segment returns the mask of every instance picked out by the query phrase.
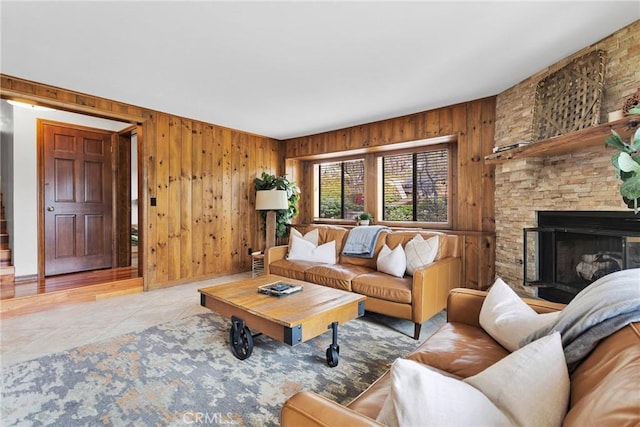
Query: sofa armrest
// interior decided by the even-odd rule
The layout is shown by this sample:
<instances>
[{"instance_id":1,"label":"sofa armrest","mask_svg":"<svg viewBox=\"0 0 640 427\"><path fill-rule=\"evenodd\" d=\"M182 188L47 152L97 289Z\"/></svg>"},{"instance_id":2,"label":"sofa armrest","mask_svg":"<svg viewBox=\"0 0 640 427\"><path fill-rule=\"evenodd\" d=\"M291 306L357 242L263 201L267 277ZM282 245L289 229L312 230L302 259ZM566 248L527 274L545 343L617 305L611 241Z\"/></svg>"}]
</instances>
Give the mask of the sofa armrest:
<instances>
[{"instance_id":1,"label":"sofa armrest","mask_svg":"<svg viewBox=\"0 0 640 427\"><path fill-rule=\"evenodd\" d=\"M451 289L460 286L461 274L461 259L458 257L449 257L437 261L424 267L415 270L413 277L412 292L412 321L416 323L422 323L446 307L447 297Z\"/></svg>"},{"instance_id":2,"label":"sofa armrest","mask_svg":"<svg viewBox=\"0 0 640 427\"><path fill-rule=\"evenodd\" d=\"M272 247L266 250L264 254L264 264L265 274L270 274L269 269L269 264L278 260L283 259L286 257L288 249L288 245L278 246Z\"/></svg>"},{"instance_id":3,"label":"sofa armrest","mask_svg":"<svg viewBox=\"0 0 640 427\"><path fill-rule=\"evenodd\" d=\"M312 392L306 391L298 393L287 400L281 409L280 424L283 427L294 426L294 427L307 426L351 426L355 427L366 426L382 426L374 420L364 416L348 408Z\"/></svg>"},{"instance_id":4,"label":"sofa armrest","mask_svg":"<svg viewBox=\"0 0 640 427\"><path fill-rule=\"evenodd\" d=\"M480 327L479 318L481 308L487 293L486 291L482 291L464 288L455 288L449 293L447 301L447 322L452 322L461 323L473 326Z\"/></svg>"},{"instance_id":5,"label":"sofa armrest","mask_svg":"<svg viewBox=\"0 0 640 427\"><path fill-rule=\"evenodd\" d=\"M467 324L473 326L480 327L479 321L479 317L483 302L488 292L463 288L457 288L450 291L447 301L447 321ZM565 304L555 303L539 299L525 297L521 299L538 313L547 313L562 310Z\"/></svg>"}]
</instances>

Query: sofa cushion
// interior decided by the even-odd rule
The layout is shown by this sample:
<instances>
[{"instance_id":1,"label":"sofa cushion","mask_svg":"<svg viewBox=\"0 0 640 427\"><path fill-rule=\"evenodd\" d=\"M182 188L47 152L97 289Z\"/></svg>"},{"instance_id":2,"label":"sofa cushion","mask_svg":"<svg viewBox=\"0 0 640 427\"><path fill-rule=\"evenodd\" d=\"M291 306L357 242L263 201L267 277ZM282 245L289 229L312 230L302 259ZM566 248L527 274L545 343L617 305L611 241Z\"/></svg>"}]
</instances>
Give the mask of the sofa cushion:
<instances>
[{"instance_id":1,"label":"sofa cushion","mask_svg":"<svg viewBox=\"0 0 640 427\"><path fill-rule=\"evenodd\" d=\"M291 228L290 237L295 236L311 242L316 248L319 244L319 229L315 228L305 233L304 235L300 232L294 228ZM289 247L291 247L291 243L293 239L290 239L289 243Z\"/></svg>"},{"instance_id":2,"label":"sofa cushion","mask_svg":"<svg viewBox=\"0 0 640 427\"><path fill-rule=\"evenodd\" d=\"M405 245L406 261L406 273L412 276L415 270L433 263L436 258L438 250L438 244L440 237L436 235L425 240L419 233Z\"/></svg>"},{"instance_id":3,"label":"sofa cushion","mask_svg":"<svg viewBox=\"0 0 640 427\"><path fill-rule=\"evenodd\" d=\"M322 265L322 263L305 261L290 261L286 259L280 259L269 264L269 272L272 274L299 280L305 280L305 271L315 266Z\"/></svg>"},{"instance_id":4,"label":"sofa cushion","mask_svg":"<svg viewBox=\"0 0 640 427\"><path fill-rule=\"evenodd\" d=\"M448 253L449 240L446 234L438 232L428 232L408 231L402 230L400 231L394 231L386 235L385 242L392 250L394 248L399 244L406 248L406 244L414 238L418 233L425 240L435 236L439 236L438 243L438 249L435 260L436 261L446 257Z\"/></svg>"},{"instance_id":5,"label":"sofa cushion","mask_svg":"<svg viewBox=\"0 0 640 427\"><path fill-rule=\"evenodd\" d=\"M511 421L499 408L478 389L459 380L441 374L418 362L402 359L397 359L391 369L391 377L390 392L376 420L388 427L408 426L512 426Z\"/></svg>"},{"instance_id":6,"label":"sofa cushion","mask_svg":"<svg viewBox=\"0 0 640 427\"><path fill-rule=\"evenodd\" d=\"M501 278L497 278L494 284L489 291L483 303L479 318L480 324L486 332L507 349L511 351L517 350L521 341L532 333L556 321L561 311L544 314L538 314L521 299Z\"/></svg>"},{"instance_id":7,"label":"sofa cushion","mask_svg":"<svg viewBox=\"0 0 640 427\"><path fill-rule=\"evenodd\" d=\"M339 259L343 247L348 233L348 229L341 227L329 225L311 225L306 227L299 227L301 232L305 234L313 230L318 230L318 245L320 245L331 241L335 241L336 259Z\"/></svg>"},{"instance_id":8,"label":"sofa cushion","mask_svg":"<svg viewBox=\"0 0 640 427\"><path fill-rule=\"evenodd\" d=\"M462 378L468 377L477 374L506 356L510 353L498 343L481 328L460 323L451 322L445 324L406 358L418 361Z\"/></svg>"},{"instance_id":9,"label":"sofa cushion","mask_svg":"<svg viewBox=\"0 0 640 427\"><path fill-rule=\"evenodd\" d=\"M317 284L344 290L352 291L352 279L361 274L371 273L372 269L364 267L349 265L337 264L331 265L323 264L312 267L305 271L305 280Z\"/></svg>"},{"instance_id":10,"label":"sofa cushion","mask_svg":"<svg viewBox=\"0 0 640 427\"><path fill-rule=\"evenodd\" d=\"M412 277L396 277L380 272L372 272L359 275L352 279L352 290L360 294L389 301L410 304L412 300Z\"/></svg>"},{"instance_id":11,"label":"sofa cushion","mask_svg":"<svg viewBox=\"0 0 640 427\"><path fill-rule=\"evenodd\" d=\"M291 235L291 243L287 257L287 259L292 260L324 262L330 264L335 264L336 259L335 254L335 241L331 241L320 245L316 247L313 243L295 235Z\"/></svg>"},{"instance_id":12,"label":"sofa cushion","mask_svg":"<svg viewBox=\"0 0 640 427\"><path fill-rule=\"evenodd\" d=\"M377 270L383 273L386 273L396 277L403 277L406 269L406 255L401 245L396 246L396 248L392 250L385 244L380 251L377 258Z\"/></svg>"}]
</instances>

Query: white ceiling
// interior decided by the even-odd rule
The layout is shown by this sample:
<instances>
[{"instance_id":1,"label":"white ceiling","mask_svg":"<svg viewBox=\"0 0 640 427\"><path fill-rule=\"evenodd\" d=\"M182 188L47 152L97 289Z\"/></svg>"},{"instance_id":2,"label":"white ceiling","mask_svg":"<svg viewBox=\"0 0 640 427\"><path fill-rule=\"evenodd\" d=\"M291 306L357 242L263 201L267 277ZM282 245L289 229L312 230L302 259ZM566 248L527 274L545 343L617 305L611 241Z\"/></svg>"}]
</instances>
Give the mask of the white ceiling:
<instances>
[{"instance_id":1,"label":"white ceiling","mask_svg":"<svg viewBox=\"0 0 640 427\"><path fill-rule=\"evenodd\" d=\"M640 18L640 1L465 2L453 1L289 2L151 1L45 1L1 1L1 73L279 139L306 135L432 109L499 93L543 69Z\"/></svg>"}]
</instances>

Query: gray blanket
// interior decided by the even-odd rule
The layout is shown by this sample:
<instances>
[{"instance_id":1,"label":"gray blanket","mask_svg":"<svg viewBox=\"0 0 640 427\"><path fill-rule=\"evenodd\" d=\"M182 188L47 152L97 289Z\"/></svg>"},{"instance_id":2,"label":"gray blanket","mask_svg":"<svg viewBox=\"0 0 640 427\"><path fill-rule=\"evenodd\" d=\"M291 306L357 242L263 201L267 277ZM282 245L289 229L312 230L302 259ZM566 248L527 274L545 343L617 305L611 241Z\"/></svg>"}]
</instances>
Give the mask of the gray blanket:
<instances>
[{"instance_id":1,"label":"gray blanket","mask_svg":"<svg viewBox=\"0 0 640 427\"><path fill-rule=\"evenodd\" d=\"M539 338L556 331L560 332L566 359L569 371L573 371L600 341L620 329L632 322L640 321L640 269L628 269L609 274L594 282L578 294L561 312L556 322L531 334L520 343L521 347Z\"/></svg>"},{"instance_id":2,"label":"gray blanket","mask_svg":"<svg viewBox=\"0 0 640 427\"><path fill-rule=\"evenodd\" d=\"M348 234L343 251L343 255L365 258L373 258L376 240L377 240L378 234L384 230L389 230L389 228L384 226L359 226L353 228Z\"/></svg>"}]
</instances>

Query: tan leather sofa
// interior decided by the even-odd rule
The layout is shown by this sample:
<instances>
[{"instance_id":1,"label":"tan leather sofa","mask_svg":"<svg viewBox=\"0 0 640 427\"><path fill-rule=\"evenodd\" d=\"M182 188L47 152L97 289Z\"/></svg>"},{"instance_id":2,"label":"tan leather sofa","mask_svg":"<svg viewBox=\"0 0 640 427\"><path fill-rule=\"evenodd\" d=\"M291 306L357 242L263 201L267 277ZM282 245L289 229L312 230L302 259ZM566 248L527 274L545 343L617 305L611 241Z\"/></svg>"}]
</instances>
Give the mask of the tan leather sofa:
<instances>
[{"instance_id":1,"label":"tan leather sofa","mask_svg":"<svg viewBox=\"0 0 640 427\"><path fill-rule=\"evenodd\" d=\"M336 264L328 264L309 261L293 261L286 259L288 246L279 246L271 248L265 252L265 272L359 293L367 296L365 307L369 311L407 320L414 322L414 338L418 340L422 323L445 307L447 296L450 290L461 285L461 245L459 236L434 232L405 230L401 231L381 232L376 241L373 258L362 258L342 255L342 250L346 241L349 230L342 227L323 225L314 225L297 228L303 234L315 228L319 230L319 244L323 244L332 240L336 240ZM376 266L377 255L385 243L393 250L398 244L404 245L418 233L426 239L435 235L439 235L438 255L433 263L415 271L413 276L396 277L377 271Z\"/></svg>"},{"instance_id":2,"label":"tan leather sofa","mask_svg":"<svg viewBox=\"0 0 640 427\"><path fill-rule=\"evenodd\" d=\"M570 403L563 425L567 427L600 426L640 426L640 323L632 323L601 341L589 355L571 374ZM467 289L454 289L449 295L447 307L447 323L429 338L407 357L462 378L477 374L506 356L508 352L488 335L479 325L479 315L486 292ZM281 412L281 426L368 426L379 425L375 420L388 394L390 375L388 371L346 407L311 392L298 393L285 402ZM533 299L524 299L538 314L561 309L564 305Z\"/></svg>"}]
</instances>

